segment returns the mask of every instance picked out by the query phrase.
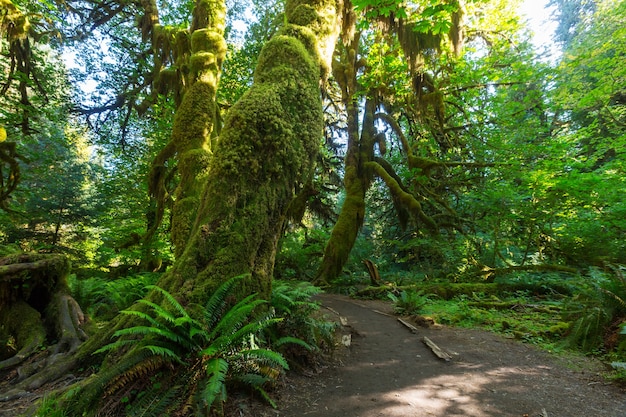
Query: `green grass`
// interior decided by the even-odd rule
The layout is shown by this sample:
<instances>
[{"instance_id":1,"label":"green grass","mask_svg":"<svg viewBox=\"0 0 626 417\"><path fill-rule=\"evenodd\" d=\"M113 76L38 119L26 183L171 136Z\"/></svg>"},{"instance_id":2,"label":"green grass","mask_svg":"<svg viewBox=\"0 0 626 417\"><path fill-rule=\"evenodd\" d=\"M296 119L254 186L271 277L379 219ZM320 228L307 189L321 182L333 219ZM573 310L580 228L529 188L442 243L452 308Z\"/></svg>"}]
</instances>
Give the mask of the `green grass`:
<instances>
[{"instance_id":1,"label":"green grass","mask_svg":"<svg viewBox=\"0 0 626 417\"><path fill-rule=\"evenodd\" d=\"M406 290L397 295L389 294L388 296L394 303L397 312L401 314L418 314L431 317L438 323L446 325L468 328L479 328L502 334L507 337L519 339L529 343L535 344L552 351L562 349L561 345L563 338L569 331L571 324L563 321L561 315L562 300L558 298L552 298L544 296L536 297L522 291L498 296L475 293L468 295L459 295L448 300L431 294L427 296L410 290Z\"/></svg>"}]
</instances>

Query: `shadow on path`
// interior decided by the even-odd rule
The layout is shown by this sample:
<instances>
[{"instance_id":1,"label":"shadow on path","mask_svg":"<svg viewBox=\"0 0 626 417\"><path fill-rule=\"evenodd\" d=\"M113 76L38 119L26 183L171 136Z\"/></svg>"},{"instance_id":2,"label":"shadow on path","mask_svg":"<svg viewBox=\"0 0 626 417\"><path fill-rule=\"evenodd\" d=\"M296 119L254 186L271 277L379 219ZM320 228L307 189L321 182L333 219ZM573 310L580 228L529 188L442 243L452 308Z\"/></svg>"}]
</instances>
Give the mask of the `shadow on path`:
<instances>
[{"instance_id":1,"label":"shadow on path","mask_svg":"<svg viewBox=\"0 0 626 417\"><path fill-rule=\"evenodd\" d=\"M479 417L525 416L562 417L626 417L626 395L616 387L606 384L592 371L575 371L560 359L527 345L486 332L454 328L432 329L420 329L419 334L413 334L391 317L374 312L386 307L382 303L352 300L343 296L328 294L320 296L322 303L348 320L348 328L352 335L351 351L341 366L327 370L313 378L297 377L285 388L279 403L282 407L267 414L288 417L377 417L450 416ZM445 362L437 358L420 340L425 336L453 354L453 361Z\"/></svg>"}]
</instances>

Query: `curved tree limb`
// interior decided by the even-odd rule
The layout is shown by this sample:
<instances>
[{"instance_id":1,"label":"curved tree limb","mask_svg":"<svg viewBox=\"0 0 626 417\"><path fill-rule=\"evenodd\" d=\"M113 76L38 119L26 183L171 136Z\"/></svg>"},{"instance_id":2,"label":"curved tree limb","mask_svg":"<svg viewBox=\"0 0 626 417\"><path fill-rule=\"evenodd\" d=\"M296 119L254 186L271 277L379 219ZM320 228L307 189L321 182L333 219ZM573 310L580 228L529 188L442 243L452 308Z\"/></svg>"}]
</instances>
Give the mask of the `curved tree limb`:
<instances>
[{"instance_id":1,"label":"curved tree limb","mask_svg":"<svg viewBox=\"0 0 626 417\"><path fill-rule=\"evenodd\" d=\"M375 119L380 120L386 123L398 137L401 141L402 147L409 159L413 157L413 152L403 131L396 119L389 114L383 112L376 113Z\"/></svg>"},{"instance_id":2,"label":"curved tree limb","mask_svg":"<svg viewBox=\"0 0 626 417\"><path fill-rule=\"evenodd\" d=\"M402 189L401 185L387 172L383 166L376 162L373 161L366 163L366 166L374 171L385 183L388 187L390 191L401 204L404 205L414 218L424 223L430 232L436 235L439 233L439 227L435 221L423 211L421 204L414 196Z\"/></svg>"}]
</instances>

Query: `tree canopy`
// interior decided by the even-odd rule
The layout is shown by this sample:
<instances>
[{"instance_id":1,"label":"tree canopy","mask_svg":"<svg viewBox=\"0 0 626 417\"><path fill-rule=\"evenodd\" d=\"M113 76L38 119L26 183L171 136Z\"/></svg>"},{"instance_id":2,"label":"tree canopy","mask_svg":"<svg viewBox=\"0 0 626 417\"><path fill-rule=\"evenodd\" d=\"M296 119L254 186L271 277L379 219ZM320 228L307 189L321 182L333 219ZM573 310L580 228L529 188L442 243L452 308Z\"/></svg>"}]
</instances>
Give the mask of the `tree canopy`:
<instances>
[{"instance_id":1,"label":"tree canopy","mask_svg":"<svg viewBox=\"0 0 626 417\"><path fill-rule=\"evenodd\" d=\"M556 61L542 59L531 44L531 32L517 12L516 0L277 0L273 1L189 0L0 0L0 254L10 262L56 268L51 291L70 297L69 259L76 283L96 276L109 278L159 272L157 284L128 315L116 315L105 329L69 349L63 370L121 356L126 367L103 373L63 399L66 408L90 413L106 386L111 397L119 374L153 371L175 361L151 362L132 348L108 354L101 348L123 329L137 329L137 317L159 312L162 303L193 313L171 319L198 326L197 310L236 276L235 301L257 293L262 300L271 298L273 279L295 278L329 286L366 272L375 285L382 277L404 275L421 282L426 280L493 282L503 274L522 271L574 274L626 264L626 203L624 199L626 148L626 3L612 0L553 0L558 26L555 36L562 54ZM11 267L0 273L0 286L25 277ZM0 295L0 314L20 294ZM215 378L226 373L222 360L214 362ZM192 407L205 413L211 405L199 401ZM182 371L172 376L173 383L191 375ZM83 317L72 303L68 314Z\"/></svg>"}]
</instances>

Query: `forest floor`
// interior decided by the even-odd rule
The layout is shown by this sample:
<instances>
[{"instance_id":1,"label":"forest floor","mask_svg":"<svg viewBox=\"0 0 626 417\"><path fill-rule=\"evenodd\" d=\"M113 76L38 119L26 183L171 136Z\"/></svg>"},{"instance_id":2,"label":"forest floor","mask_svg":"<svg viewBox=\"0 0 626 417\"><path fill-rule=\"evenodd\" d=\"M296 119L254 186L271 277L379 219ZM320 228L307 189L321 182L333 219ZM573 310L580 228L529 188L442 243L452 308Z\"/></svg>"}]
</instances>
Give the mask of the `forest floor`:
<instances>
[{"instance_id":1,"label":"forest floor","mask_svg":"<svg viewBox=\"0 0 626 417\"><path fill-rule=\"evenodd\" d=\"M337 348L332 359L314 373L289 372L272 396L279 406L276 410L245 397L233 397L227 416L248 417L429 417L497 417L622 417L626 416L626 390L605 381L602 375L607 369L599 361L579 356L550 354L527 344L485 331L438 326L419 328L415 334L393 317L390 303L379 301L354 300L341 295L326 294L319 296L324 316L339 323L343 317L342 340L350 342L350 347ZM0 404L0 417L13 417L26 410L31 403L46 393L34 391L33 396ZM425 336L452 356L450 361L440 360L422 341ZM11 375L4 375L0 384L0 391L7 388ZM68 383L61 380L53 388L59 388Z\"/></svg>"},{"instance_id":2,"label":"forest floor","mask_svg":"<svg viewBox=\"0 0 626 417\"><path fill-rule=\"evenodd\" d=\"M420 328L415 334L393 317L390 304L379 301L354 300L344 296L326 294L319 297L330 319L339 315L347 320L343 336L351 335L351 346L336 355L335 362L314 375L289 375L277 394L278 409L246 410L243 405L235 415L301 417L417 417L436 416L491 417L517 416L542 417L626 417L626 390L604 381L602 374L607 370L601 363L590 358L551 354L527 344L485 331L444 327ZM438 358L422 341L424 336L449 353L453 359L447 362Z\"/></svg>"}]
</instances>

